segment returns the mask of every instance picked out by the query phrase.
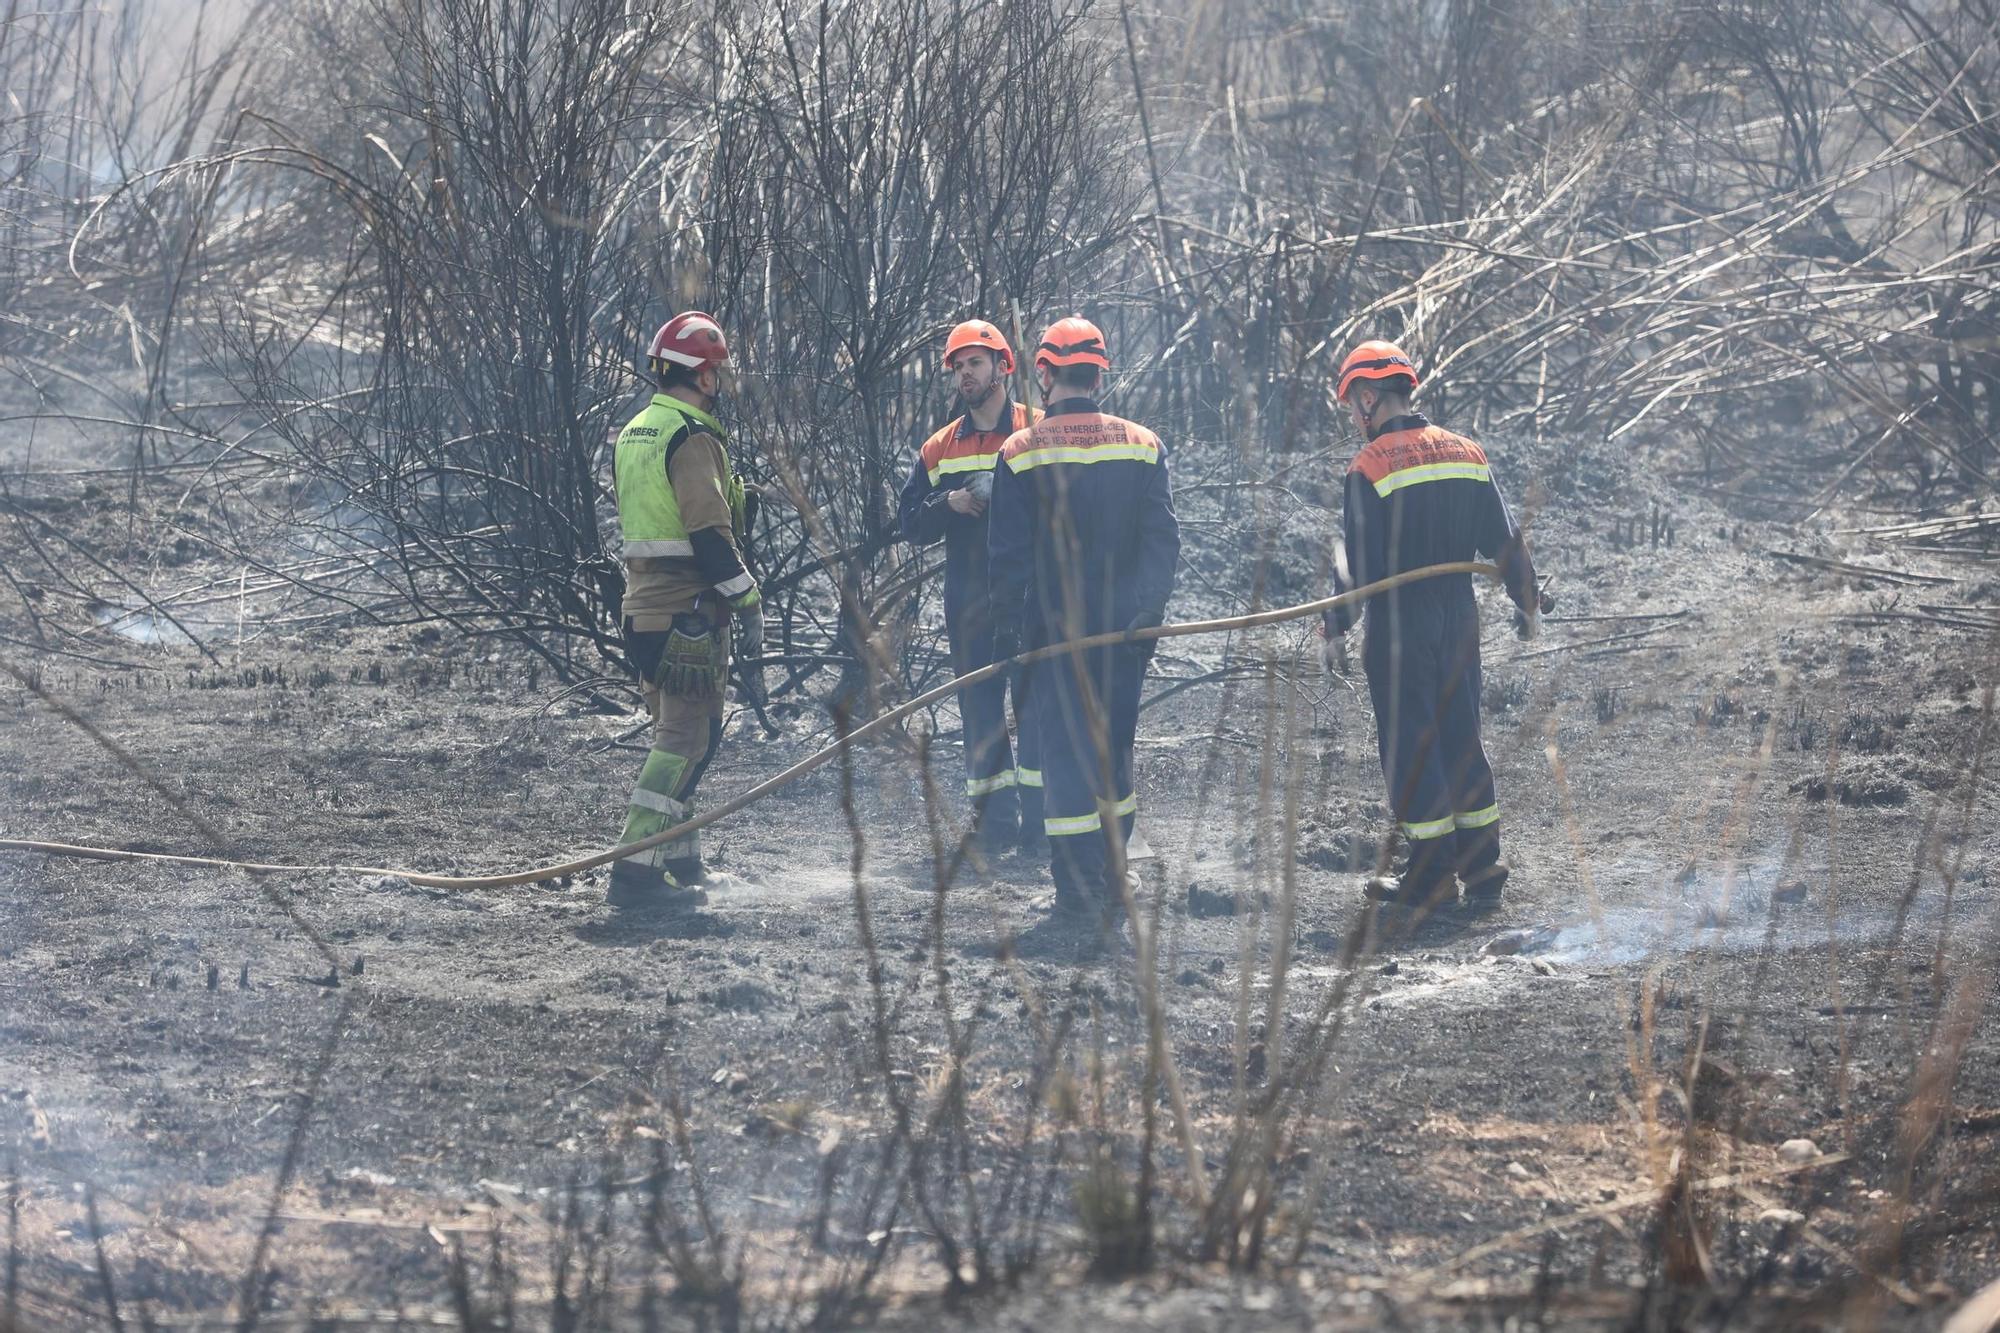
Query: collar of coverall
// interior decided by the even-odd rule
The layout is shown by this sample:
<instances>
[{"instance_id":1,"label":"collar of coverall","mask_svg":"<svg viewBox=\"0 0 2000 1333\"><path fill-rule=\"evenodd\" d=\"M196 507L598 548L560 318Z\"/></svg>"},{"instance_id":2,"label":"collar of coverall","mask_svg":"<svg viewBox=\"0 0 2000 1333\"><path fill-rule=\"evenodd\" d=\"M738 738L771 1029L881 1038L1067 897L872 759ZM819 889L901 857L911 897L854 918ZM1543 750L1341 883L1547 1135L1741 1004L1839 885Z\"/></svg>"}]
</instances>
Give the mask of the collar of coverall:
<instances>
[{"instance_id":1,"label":"collar of coverall","mask_svg":"<svg viewBox=\"0 0 2000 1333\"><path fill-rule=\"evenodd\" d=\"M1094 414L1100 412L1100 407L1092 398L1079 395L1056 400L1047 404L1045 411L1046 416L1073 414Z\"/></svg>"},{"instance_id":2,"label":"collar of coverall","mask_svg":"<svg viewBox=\"0 0 2000 1333\"><path fill-rule=\"evenodd\" d=\"M989 431L980 429L973 423L973 413L967 412L961 416L957 433L958 438L982 434L1011 434L1013 430L1014 404L1010 397L1003 394L1002 409L994 427Z\"/></svg>"},{"instance_id":3,"label":"collar of coverall","mask_svg":"<svg viewBox=\"0 0 2000 1333\"><path fill-rule=\"evenodd\" d=\"M683 399L667 393L656 393L651 400L654 405L669 407L684 414L709 430L719 439L726 438L722 425L712 414L697 407Z\"/></svg>"},{"instance_id":4,"label":"collar of coverall","mask_svg":"<svg viewBox=\"0 0 2000 1333\"><path fill-rule=\"evenodd\" d=\"M1390 419L1374 429L1369 436L1371 441L1391 432L1421 429L1431 424L1422 412L1411 412Z\"/></svg>"}]
</instances>

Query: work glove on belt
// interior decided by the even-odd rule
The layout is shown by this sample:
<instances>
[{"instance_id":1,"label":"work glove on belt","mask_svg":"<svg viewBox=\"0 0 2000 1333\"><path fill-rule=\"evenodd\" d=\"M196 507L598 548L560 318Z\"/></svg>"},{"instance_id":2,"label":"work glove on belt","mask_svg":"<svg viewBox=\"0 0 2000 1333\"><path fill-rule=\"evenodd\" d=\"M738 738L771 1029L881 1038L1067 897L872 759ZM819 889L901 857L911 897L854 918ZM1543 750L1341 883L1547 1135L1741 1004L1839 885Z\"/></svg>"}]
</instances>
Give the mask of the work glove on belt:
<instances>
[{"instance_id":1,"label":"work glove on belt","mask_svg":"<svg viewBox=\"0 0 2000 1333\"><path fill-rule=\"evenodd\" d=\"M702 697L713 693L719 688L724 664L724 649L719 625L698 610L676 614L673 618L658 669L658 686L664 694L683 697Z\"/></svg>"},{"instance_id":2,"label":"work glove on belt","mask_svg":"<svg viewBox=\"0 0 2000 1333\"><path fill-rule=\"evenodd\" d=\"M761 660L764 654L765 630L761 601L737 611L734 636L739 684L747 700L760 710L769 704Z\"/></svg>"}]
</instances>

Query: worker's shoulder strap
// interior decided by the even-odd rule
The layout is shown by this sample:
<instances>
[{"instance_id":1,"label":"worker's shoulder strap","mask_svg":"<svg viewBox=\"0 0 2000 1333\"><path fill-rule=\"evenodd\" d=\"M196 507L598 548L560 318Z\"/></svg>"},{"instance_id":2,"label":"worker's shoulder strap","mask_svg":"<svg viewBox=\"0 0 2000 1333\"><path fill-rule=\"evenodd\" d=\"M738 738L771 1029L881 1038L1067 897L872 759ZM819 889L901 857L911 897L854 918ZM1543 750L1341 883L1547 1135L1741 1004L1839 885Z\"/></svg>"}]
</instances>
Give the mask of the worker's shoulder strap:
<instances>
[{"instance_id":1,"label":"worker's shoulder strap","mask_svg":"<svg viewBox=\"0 0 2000 1333\"><path fill-rule=\"evenodd\" d=\"M665 448L665 466L670 475L675 457L682 447L695 438L705 436L714 440L718 450L726 457L726 446L721 436L706 423L693 416L668 407L669 419L665 424L668 433Z\"/></svg>"},{"instance_id":2,"label":"worker's shoulder strap","mask_svg":"<svg viewBox=\"0 0 2000 1333\"><path fill-rule=\"evenodd\" d=\"M670 474L674 459L679 450L694 434L695 424L683 417L678 425L672 428L665 446L665 465Z\"/></svg>"}]
</instances>

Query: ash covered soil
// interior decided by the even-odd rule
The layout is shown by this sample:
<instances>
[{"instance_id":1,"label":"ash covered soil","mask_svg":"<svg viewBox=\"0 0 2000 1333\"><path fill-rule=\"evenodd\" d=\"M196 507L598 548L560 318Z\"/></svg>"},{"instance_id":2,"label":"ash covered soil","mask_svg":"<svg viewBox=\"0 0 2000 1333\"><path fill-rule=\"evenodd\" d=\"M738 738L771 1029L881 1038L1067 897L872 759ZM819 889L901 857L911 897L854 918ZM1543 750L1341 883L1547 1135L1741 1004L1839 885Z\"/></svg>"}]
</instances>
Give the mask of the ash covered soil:
<instances>
[{"instance_id":1,"label":"ash covered soil","mask_svg":"<svg viewBox=\"0 0 2000 1333\"><path fill-rule=\"evenodd\" d=\"M1304 674L1293 687L1260 671L1180 690L1143 714L1138 765L1166 1042L1189 1121L1160 1095L1152 1270L1102 1281L1144 1126L1145 1003L1131 954L1078 966L1021 947L1051 895L1043 867L1014 861L934 891L932 823L963 818L956 796L929 802L915 743L869 748L710 830L709 860L750 882L690 920L633 925L604 907L602 870L566 884L449 894L366 873L271 874L0 854L0 1153L19 1175L16 1305L33 1324L96 1325L108 1309L219 1318L246 1295L273 1321L313 1313L458 1318L454 1297L679 1326L782 1325L821 1310L863 1325L1025 1328L1488 1326L1534 1308L1555 1324L1927 1325L2000 1272L2000 1027L1991 1017L2000 937L1991 637L1893 616L1921 601L1992 607L1997 566L1832 535L1869 519L1832 516L1801 532L1678 494L1672 544L1652 545L1650 513L1666 482L1597 483L1587 454L1528 508L1561 616L1524 645L1485 592L1487 745L1498 773L1513 883L1498 915L1401 929L1367 916L1357 886L1388 827L1364 689ZM219 668L187 648L103 643L147 672L47 658L37 684L130 754L130 769L23 686L0 682L5 835L167 851L226 854L468 872L535 866L609 845L640 754L611 745L636 719L565 698L515 652L419 630L217 642ZM1321 1012L1338 1028L1270 1150L1276 1201L1265 1231L1203 1218L1247 1118L1308 1059ZM774 774L827 739L810 712L767 741L739 714L703 788L709 804ZM1159 660L1152 691L1226 663L1311 654L1300 633L1186 642ZM1955 580L1915 589L1771 556L1773 548ZM82 532L105 504L50 482L39 512ZM937 790L959 788L954 718L944 711L930 753ZM1197 546L1175 616L1189 619L1220 563ZM1296 914L1276 1025L1268 1017L1290 874ZM1680 1236L1698 1236L1711 1284L1671 1281ZM1253 1276L1226 1263L1245 1241L1263 1246ZM952 1268L991 1289L947 1300Z\"/></svg>"}]
</instances>

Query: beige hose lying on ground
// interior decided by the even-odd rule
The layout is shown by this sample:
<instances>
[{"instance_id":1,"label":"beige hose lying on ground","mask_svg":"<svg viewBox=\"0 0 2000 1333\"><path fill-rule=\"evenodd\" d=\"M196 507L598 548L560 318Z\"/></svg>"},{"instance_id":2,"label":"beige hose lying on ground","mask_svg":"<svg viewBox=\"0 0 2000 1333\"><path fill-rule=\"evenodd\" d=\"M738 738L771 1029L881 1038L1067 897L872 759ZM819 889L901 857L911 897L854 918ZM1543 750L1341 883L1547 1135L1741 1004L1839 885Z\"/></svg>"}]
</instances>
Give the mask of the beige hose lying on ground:
<instances>
[{"instance_id":1,"label":"beige hose lying on ground","mask_svg":"<svg viewBox=\"0 0 2000 1333\"><path fill-rule=\"evenodd\" d=\"M1413 582L1453 574L1476 574L1500 582L1498 567L1482 562L1447 562L1401 573L1334 597L1253 614L1100 634L1036 649L981 668L936 687L874 719L767 780L688 821L638 841L570 861L507 874L467 877L426 874L404 869L345 865L268 864L17 839L0 839L0 851L18 851L105 861L140 861L239 869L255 873L329 871L397 877L420 886L459 890L508 887L571 876L683 837L740 811L830 761L844 748L877 734L925 706L1015 666L1080 650L1142 641L1248 629L1304 617L1355 604Z\"/></svg>"}]
</instances>

